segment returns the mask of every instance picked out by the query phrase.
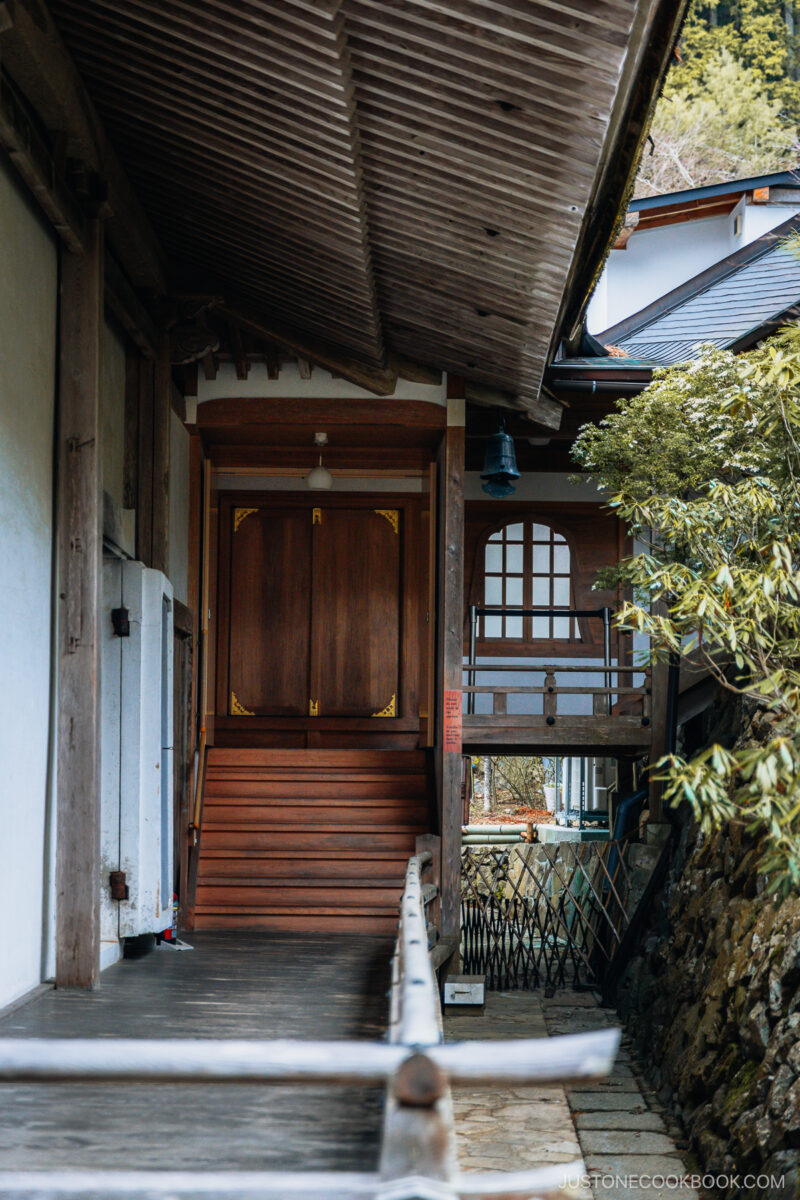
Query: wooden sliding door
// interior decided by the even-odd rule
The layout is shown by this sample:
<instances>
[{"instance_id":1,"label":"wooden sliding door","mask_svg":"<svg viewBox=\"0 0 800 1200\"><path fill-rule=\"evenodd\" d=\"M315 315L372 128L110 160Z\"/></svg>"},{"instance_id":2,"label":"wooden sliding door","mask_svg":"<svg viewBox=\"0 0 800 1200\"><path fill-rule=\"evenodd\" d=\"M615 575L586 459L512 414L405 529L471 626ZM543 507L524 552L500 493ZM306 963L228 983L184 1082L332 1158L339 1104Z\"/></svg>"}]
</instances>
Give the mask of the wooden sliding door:
<instances>
[{"instance_id":1,"label":"wooden sliding door","mask_svg":"<svg viewBox=\"0 0 800 1200\"><path fill-rule=\"evenodd\" d=\"M313 530L312 694L320 715L368 717L379 715L396 716L400 679L401 587L401 553L402 539L399 510L351 509L339 508L322 510L319 523Z\"/></svg>"},{"instance_id":2,"label":"wooden sliding door","mask_svg":"<svg viewBox=\"0 0 800 1200\"><path fill-rule=\"evenodd\" d=\"M312 529L307 510L236 506L231 511L229 622L229 693L224 711L236 715L306 716L309 707L312 546Z\"/></svg>"},{"instance_id":3,"label":"wooden sliding door","mask_svg":"<svg viewBox=\"0 0 800 1200\"><path fill-rule=\"evenodd\" d=\"M301 718L310 725L316 718L418 719L419 635L425 597L420 566L419 505L405 497L385 504L341 497L323 504L239 495L221 499L218 714L225 718Z\"/></svg>"}]
</instances>

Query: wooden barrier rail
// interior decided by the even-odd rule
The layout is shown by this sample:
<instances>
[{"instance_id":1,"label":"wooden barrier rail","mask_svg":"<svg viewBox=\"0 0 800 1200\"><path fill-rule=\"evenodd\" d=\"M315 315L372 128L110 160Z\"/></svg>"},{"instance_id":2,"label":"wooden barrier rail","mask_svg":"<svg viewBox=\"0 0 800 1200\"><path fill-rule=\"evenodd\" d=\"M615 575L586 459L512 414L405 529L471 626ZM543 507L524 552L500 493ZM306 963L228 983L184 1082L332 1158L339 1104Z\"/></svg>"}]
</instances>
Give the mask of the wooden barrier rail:
<instances>
[{"instance_id":1,"label":"wooden barrier rail","mask_svg":"<svg viewBox=\"0 0 800 1200\"><path fill-rule=\"evenodd\" d=\"M11 1200L188 1200L201 1197L207 1200L290 1200L453 1200L498 1197L561 1197L566 1185L584 1173L581 1162L520 1172L461 1175L458 1170L450 1084L487 1086L552 1085L602 1078L611 1068L619 1043L618 1029L555 1038L443 1044L438 987L428 947L432 937L425 909L435 910L438 888L422 876L437 865L434 847L415 855L408 864L394 959L388 1043L152 1039L0 1039L0 1080L34 1083L145 1081L149 1083L301 1084L386 1085L387 1097L378 1173L304 1172L88 1171L0 1171L0 1195Z\"/></svg>"}]
</instances>

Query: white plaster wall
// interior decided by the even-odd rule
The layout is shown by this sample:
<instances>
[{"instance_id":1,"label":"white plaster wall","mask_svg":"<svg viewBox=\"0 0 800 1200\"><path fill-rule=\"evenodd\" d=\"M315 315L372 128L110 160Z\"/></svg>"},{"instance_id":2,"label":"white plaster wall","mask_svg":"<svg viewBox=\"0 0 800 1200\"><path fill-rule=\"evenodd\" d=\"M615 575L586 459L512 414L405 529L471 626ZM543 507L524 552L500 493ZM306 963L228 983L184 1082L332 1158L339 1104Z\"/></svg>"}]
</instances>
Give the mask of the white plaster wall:
<instances>
[{"instance_id":1,"label":"white plaster wall","mask_svg":"<svg viewBox=\"0 0 800 1200\"><path fill-rule=\"evenodd\" d=\"M100 367L103 476L103 486L119 507L123 507L124 443L125 425L125 390L126 356L125 346L121 336L109 322L105 320L101 335L101 362Z\"/></svg>"},{"instance_id":2,"label":"white plaster wall","mask_svg":"<svg viewBox=\"0 0 800 1200\"><path fill-rule=\"evenodd\" d=\"M399 379L392 397L380 397L343 379L335 377L321 368L314 366L309 380L301 378L296 362L282 365L278 379L270 381L265 364L253 364L246 380L237 380L233 363L222 363L214 380L207 380L199 373L197 404L211 399L240 398L322 398L424 400L446 406L446 378L443 374L441 383L434 385L421 384Z\"/></svg>"},{"instance_id":3,"label":"white plaster wall","mask_svg":"<svg viewBox=\"0 0 800 1200\"><path fill-rule=\"evenodd\" d=\"M54 240L28 202L5 160L0 162L0 482L0 732L0 1006L17 998L42 981L47 839L49 820L49 745L51 702L51 622L54 386L56 362L57 253Z\"/></svg>"},{"instance_id":4,"label":"white plaster wall","mask_svg":"<svg viewBox=\"0 0 800 1200\"><path fill-rule=\"evenodd\" d=\"M280 491L310 494L302 476L259 474L237 475L221 473L215 476L215 486L221 491ZM392 477L386 476L360 477L334 472L334 485L332 490L336 493L377 493L388 492L421 493L423 489L423 477Z\"/></svg>"},{"instance_id":5,"label":"white plaster wall","mask_svg":"<svg viewBox=\"0 0 800 1200\"><path fill-rule=\"evenodd\" d=\"M175 598L184 603L188 603L188 557L190 490L190 437L179 417L171 411L170 439L169 537L168 549L169 561L169 578L173 588Z\"/></svg>"},{"instance_id":6,"label":"white plaster wall","mask_svg":"<svg viewBox=\"0 0 800 1200\"><path fill-rule=\"evenodd\" d=\"M597 335L640 310L730 254L742 248L785 221L800 209L800 205L776 204L746 205L743 198L736 209L727 216L693 221L633 232L624 250L612 250L588 308L587 316L589 332ZM736 215L742 215L742 228L739 236L733 235Z\"/></svg>"},{"instance_id":7,"label":"white plaster wall","mask_svg":"<svg viewBox=\"0 0 800 1200\"><path fill-rule=\"evenodd\" d=\"M568 473L554 472L530 472L522 474L514 493L509 499L526 502L562 502L566 504L578 502L596 502L604 499L604 494L591 479L581 479L575 483L570 482L572 477ZM464 496L465 500L486 500L490 499L482 489L482 483L479 472L465 472Z\"/></svg>"}]
</instances>

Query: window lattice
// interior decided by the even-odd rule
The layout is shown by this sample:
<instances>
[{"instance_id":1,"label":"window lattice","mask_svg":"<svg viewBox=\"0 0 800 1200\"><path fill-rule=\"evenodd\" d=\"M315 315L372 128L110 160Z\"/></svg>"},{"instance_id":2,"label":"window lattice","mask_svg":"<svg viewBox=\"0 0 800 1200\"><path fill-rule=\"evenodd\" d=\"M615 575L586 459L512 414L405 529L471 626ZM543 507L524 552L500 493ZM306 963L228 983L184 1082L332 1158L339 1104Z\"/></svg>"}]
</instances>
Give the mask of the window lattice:
<instances>
[{"instance_id":1,"label":"window lattice","mask_svg":"<svg viewBox=\"0 0 800 1200\"><path fill-rule=\"evenodd\" d=\"M487 606L558 609L574 607L571 579L570 549L564 538L548 526L530 520L507 525L489 536L484 553L484 588L483 603ZM484 616L480 633L483 639L511 639L523 641L556 640L576 640L580 637L577 619L558 615L545 616L491 615Z\"/></svg>"}]
</instances>

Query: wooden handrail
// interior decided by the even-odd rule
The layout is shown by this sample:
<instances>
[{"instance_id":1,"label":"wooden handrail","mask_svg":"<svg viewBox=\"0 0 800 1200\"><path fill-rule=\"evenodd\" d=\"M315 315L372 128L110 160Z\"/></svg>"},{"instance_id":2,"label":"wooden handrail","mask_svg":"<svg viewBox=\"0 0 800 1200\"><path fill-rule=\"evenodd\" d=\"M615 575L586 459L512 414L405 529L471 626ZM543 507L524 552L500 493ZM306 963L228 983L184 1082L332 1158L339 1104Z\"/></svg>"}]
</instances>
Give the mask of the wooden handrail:
<instances>
[{"instance_id":1,"label":"wooden handrail","mask_svg":"<svg viewBox=\"0 0 800 1200\"><path fill-rule=\"evenodd\" d=\"M610 1029L558 1038L443 1044L438 988L429 952L425 909L435 907L438 887L421 882L424 869L436 866L433 850L423 849L408 862L393 966L389 1043L273 1040L245 1041L201 1039L0 1039L0 1080L44 1084L82 1082L208 1083L386 1085L387 1091L379 1173L138 1171L0 1172L0 1193L34 1200L136 1200L142 1196L213 1200L283 1200L298 1194L350 1200L414 1200L435 1194L438 1200L486 1197L561 1196L566 1181L582 1174L581 1162L508 1174L459 1175L450 1085L456 1083L485 1086L553 1085L599 1078L610 1071L619 1044L619 1031Z\"/></svg>"}]
</instances>

